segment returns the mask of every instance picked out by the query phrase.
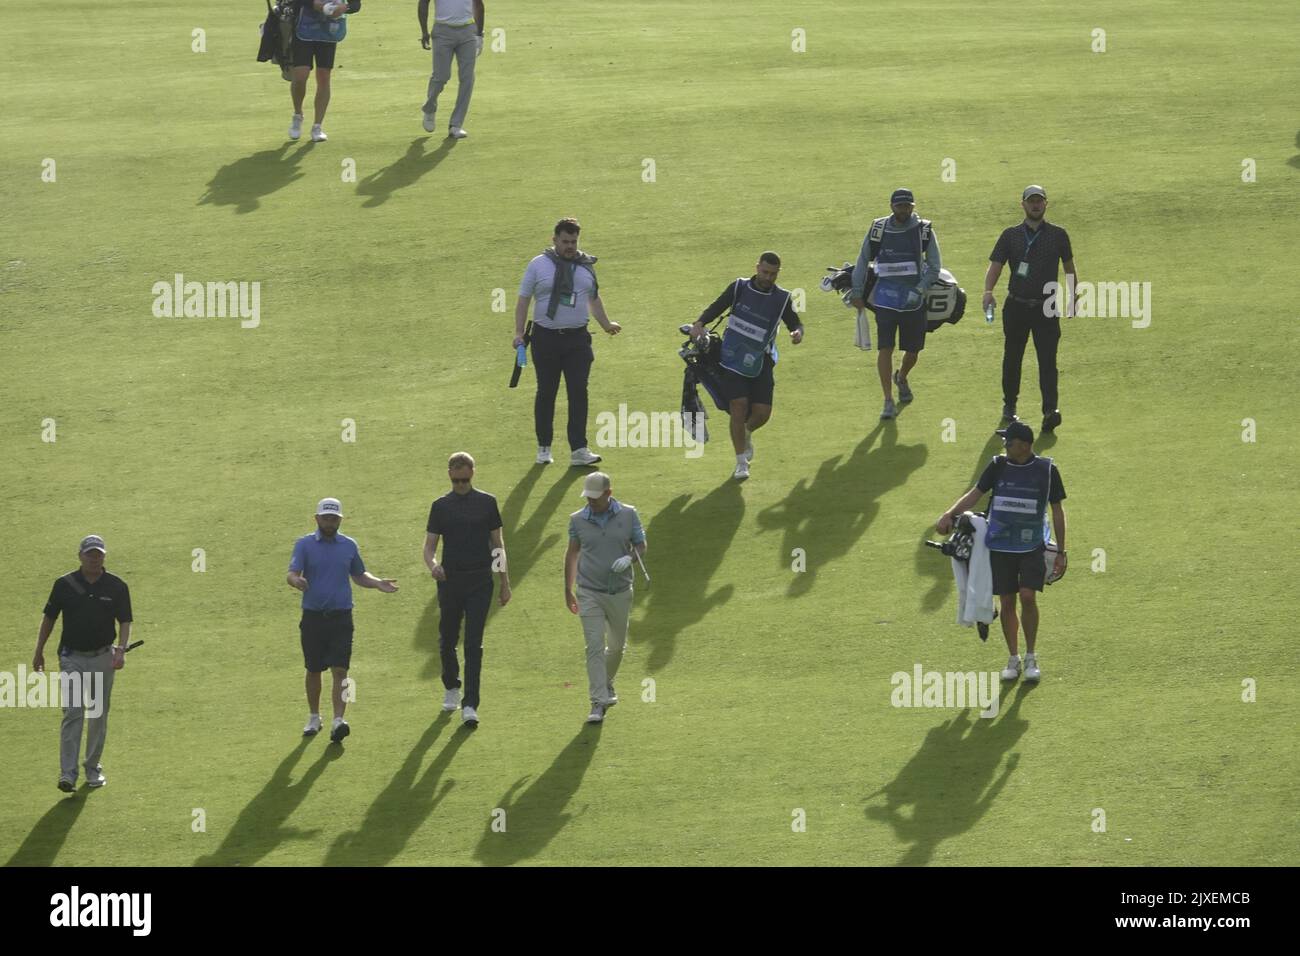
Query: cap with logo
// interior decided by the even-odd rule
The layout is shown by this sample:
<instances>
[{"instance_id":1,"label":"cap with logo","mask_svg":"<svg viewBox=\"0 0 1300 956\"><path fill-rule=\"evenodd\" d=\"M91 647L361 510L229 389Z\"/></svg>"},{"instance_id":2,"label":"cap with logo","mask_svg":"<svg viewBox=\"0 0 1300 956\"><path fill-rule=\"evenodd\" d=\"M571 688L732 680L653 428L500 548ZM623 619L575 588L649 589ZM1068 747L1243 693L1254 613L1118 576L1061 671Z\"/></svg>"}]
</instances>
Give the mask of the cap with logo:
<instances>
[{"instance_id":1,"label":"cap with logo","mask_svg":"<svg viewBox=\"0 0 1300 956\"><path fill-rule=\"evenodd\" d=\"M343 518L340 500L333 498L323 498L318 504L316 515L334 515Z\"/></svg>"},{"instance_id":2,"label":"cap with logo","mask_svg":"<svg viewBox=\"0 0 1300 956\"><path fill-rule=\"evenodd\" d=\"M586 476L583 484L582 497L590 499L598 498L610 488L610 479L607 474L600 472L594 472Z\"/></svg>"},{"instance_id":3,"label":"cap with logo","mask_svg":"<svg viewBox=\"0 0 1300 956\"><path fill-rule=\"evenodd\" d=\"M1032 430L1025 422L1019 421L1014 421L1005 428L996 430L996 434L1003 437L1006 442L1018 439L1032 444L1034 440L1034 435Z\"/></svg>"},{"instance_id":4,"label":"cap with logo","mask_svg":"<svg viewBox=\"0 0 1300 956\"><path fill-rule=\"evenodd\" d=\"M1027 200L1034 196L1038 196L1046 200L1046 194L1044 188L1038 185L1030 185L1023 190L1022 200Z\"/></svg>"},{"instance_id":5,"label":"cap with logo","mask_svg":"<svg viewBox=\"0 0 1300 956\"><path fill-rule=\"evenodd\" d=\"M906 188L899 188L893 191L891 198L891 206L902 203L914 204L914 199L912 191Z\"/></svg>"},{"instance_id":6,"label":"cap with logo","mask_svg":"<svg viewBox=\"0 0 1300 956\"><path fill-rule=\"evenodd\" d=\"M79 548L79 554L83 554L88 551L92 550L96 550L106 554L106 548L103 539L97 535L88 535L81 540Z\"/></svg>"}]
</instances>

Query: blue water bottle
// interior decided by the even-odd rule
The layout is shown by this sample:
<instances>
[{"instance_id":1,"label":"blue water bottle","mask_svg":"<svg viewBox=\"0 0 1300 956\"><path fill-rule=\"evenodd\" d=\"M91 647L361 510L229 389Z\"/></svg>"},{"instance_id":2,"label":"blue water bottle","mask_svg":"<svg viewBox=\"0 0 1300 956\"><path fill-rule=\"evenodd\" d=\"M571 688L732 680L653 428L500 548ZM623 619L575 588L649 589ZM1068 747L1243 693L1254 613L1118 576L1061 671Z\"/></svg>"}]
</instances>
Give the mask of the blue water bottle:
<instances>
[{"instance_id":1,"label":"blue water bottle","mask_svg":"<svg viewBox=\"0 0 1300 956\"><path fill-rule=\"evenodd\" d=\"M516 362L518 367L522 368L526 367L527 361L527 357L526 346L520 344L516 350Z\"/></svg>"}]
</instances>

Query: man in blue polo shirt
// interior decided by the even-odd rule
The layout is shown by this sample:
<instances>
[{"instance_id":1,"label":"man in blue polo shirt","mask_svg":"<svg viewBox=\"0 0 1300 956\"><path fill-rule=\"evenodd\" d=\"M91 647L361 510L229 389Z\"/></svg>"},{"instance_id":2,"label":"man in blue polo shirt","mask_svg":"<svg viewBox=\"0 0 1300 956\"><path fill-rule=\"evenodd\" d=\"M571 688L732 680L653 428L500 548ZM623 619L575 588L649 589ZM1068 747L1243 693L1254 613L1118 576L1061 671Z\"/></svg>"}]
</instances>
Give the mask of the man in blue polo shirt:
<instances>
[{"instance_id":1,"label":"man in blue polo shirt","mask_svg":"<svg viewBox=\"0 0 1300 956\"><path fill-rule=\"evenodd\" d=\"M296 540L286 579L290 586L302 592L301 642L306 670L306 693L309 705L309 720L303 732L304 736L313 736L321 730L319 707L322 673L329 668L333 675L333 720L331 742L338 743L350 734L350 727L344 719L345 703L344 694L351 654L353 633L351 581L364 588L375 588L389 594L398 590L396 579L379 579L366 571L355 540L338 532L343 517L340 502L332 497L319 501L316 516L317 531Z\"/></svg>"},{"instance_id":2,"label":"man in blue polo shirt","mask_svg":"<svg viewBox=\"0 0 1300 956\"><path fill-rule=\"evenodd\" d=\"M1062 503L1066 496L1060 474L1052 460L1034 455L1032 429L1022 421L1015 421L996 433L1003 437L1008 454L994 457L973 487L939 518L936 527L940 533L949 534L958 515L973 507L986 493L991 494L985 543L989 552L993 589L1000 602L1000 618L1010 657L1001 678L1011 681L1020 676L1021 661L1018 652L1018 626L1023 623L1027 651L1023 671L1026 681L1036 682L1042 678L1035 651L1039 619L1037 593L1042 591L1047 577L1046 546L1050 538L1047 517L1049 507L1058 551L1053 561L1052 581L1064 575L1067 565L1065 545L1066 519ZM1020 599L1020 615L1016 611L1017 595Z\"/></svg>"}]
</instances>

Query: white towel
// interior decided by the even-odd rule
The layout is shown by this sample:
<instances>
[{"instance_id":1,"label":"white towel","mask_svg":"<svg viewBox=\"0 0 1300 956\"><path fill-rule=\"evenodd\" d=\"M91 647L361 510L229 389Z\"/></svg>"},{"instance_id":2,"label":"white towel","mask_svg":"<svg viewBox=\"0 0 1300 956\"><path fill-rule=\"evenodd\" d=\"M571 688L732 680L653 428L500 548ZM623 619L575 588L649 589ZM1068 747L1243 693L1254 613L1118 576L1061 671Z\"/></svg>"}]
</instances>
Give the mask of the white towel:
<instances>
[{"instance_id":1,"label":"white towel","mask_svg":"<svg viewBox=\"0 0 1300 956\"><path fill-rule=\"evenodd\" d=\"M978 516L972 516L971 521L975 529L969 564L951 558L958 599L957 622L960 626L971 627L977 622L989 623L993 621L994 602L992 590L991 562L984 542L987 526L985 519Z\"/></svg>"},{"instance_id":2,"label":"white towel","mask_svg":"<svg viewBox=\"0 0 1300 956\"><path fill-rule=\"evenodd\" d=\"M857 348L864 350L871 350L872 346L871 341L869 320L865 309L858 309L857 312L855 344Z\"/></svg>"}]
</instances>

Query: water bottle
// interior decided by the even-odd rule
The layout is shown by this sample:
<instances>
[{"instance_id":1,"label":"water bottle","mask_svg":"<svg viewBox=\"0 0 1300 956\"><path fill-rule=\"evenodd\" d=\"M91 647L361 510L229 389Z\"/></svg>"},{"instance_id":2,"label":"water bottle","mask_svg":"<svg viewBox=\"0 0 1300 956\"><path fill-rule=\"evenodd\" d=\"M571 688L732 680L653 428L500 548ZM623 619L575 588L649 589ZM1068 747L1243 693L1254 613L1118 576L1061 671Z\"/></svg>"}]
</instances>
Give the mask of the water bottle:
<instances>
[{"instance_id":1,"label":"water bottle","mask_svg":"<svg viewBox=\"0 0 1300 956\"><path fill-rule=\"evenodd\" d=\"M984 313L986 323L991 324L994 322L994 305L991 303L985 306Z\"/></svg>"},{"instance_id":2,"label":"water bottle","mask_svg":"<svg viewBox=\"0 0 1300 956\"><path fill-rule=\"evenodd\" d=\"M526 367L527 361L527 357L526 346L520 344L516 349L516 358L517 366L521 368Z\"/></svg>"}]
</instances>

